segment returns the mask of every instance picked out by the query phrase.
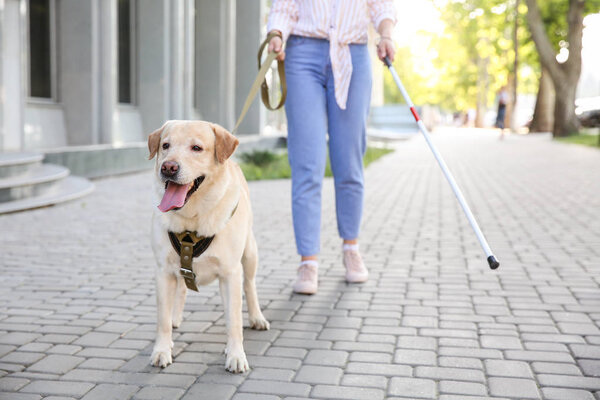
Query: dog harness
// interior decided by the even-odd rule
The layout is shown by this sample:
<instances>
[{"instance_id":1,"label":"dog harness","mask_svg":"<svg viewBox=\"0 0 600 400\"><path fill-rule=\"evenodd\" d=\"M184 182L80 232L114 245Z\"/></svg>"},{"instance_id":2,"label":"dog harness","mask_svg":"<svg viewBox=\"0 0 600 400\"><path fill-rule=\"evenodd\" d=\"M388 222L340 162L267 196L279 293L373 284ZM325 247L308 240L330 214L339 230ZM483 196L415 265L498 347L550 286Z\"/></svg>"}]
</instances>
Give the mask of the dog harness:
<instances>
[{"instance_id":1,"label":"dog harness","mask_svg":"<svg viewBox=\"0 0 600 400\"><path fill-rule=\"evenodd\" d=\"M201 236L192 231L186 231L178 233L168 231L168 235L171 243L175 251L180 257L180 272L184 280L186 285L190 290L199 291L196 282L196 275L193 271L192 264L194 258L198 257L206 251L214 239L216 235L208 236ZM237 209L239 203L238 202L232 211L230 216L226 223L231 219Z\"/></svg>"}]
</instances>

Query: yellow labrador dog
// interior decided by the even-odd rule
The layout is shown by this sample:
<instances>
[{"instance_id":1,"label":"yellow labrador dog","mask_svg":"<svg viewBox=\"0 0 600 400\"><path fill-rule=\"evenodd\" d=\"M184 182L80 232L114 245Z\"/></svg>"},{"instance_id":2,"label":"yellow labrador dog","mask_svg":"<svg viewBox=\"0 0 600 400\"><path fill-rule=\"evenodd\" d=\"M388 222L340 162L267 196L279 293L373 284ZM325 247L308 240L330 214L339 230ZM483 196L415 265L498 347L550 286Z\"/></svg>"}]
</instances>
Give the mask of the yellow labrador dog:
<instances>
[{"instance_id":1,"label":"yellow labrador dog","mask_svg":"<svg viewBox=\"0 0 600 400\"><path fill-rule=\"evenodd\" d=\"M206 285L218 278L224 307L227 328L226 369L232 372L245 372L249 368L243 346L242 286L246 296L250 327L266 331L270 326L260 310L255 285L255 276L258 260L256 243L252 229L252 214L247 183L239 166L229 159L238 144L238 140L221 126L203 121L168 121L162 127L151 134L148 139L150 158L157 157L155 167L155 191L159 205L152 218L152 247L157 263L156 276L158 317L156 342L151 357L151 363L156 366L165 367L172 363L172 328L180 327L188 285ZM210 239L208 245L200 255L196 254L196 245L190 262L192 271L184 281L182 265L185 257L173 242L174 234L183 232Z\"/></svg>"}]
</instances>

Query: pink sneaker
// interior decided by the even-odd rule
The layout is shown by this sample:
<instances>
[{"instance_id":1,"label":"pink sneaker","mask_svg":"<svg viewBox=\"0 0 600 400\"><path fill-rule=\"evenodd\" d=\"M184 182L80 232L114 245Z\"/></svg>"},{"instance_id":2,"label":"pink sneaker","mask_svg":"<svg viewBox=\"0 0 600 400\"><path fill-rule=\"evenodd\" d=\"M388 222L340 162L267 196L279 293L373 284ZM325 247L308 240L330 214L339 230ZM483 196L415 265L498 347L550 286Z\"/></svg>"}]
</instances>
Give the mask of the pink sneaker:
<instances>
[{"instance_id":1,"label":"pink sneaker","mask_svg":"<svg viewBox=\"0 0 600 400\"><path fill-rule=\"evenodd\" d=\"M344 245L343 250L343 262L346 269L346 278L347 282L352 283L358 283L367 282L369 274L364 264L361 256L358 250L358 245Z\"/></svg>"},{"instance_id":2,"label":"pink sneaker","mask_svg":"<svg viewBox=\"0 0 600 400\"><path fill-rule=\"evenodd\" d=\"M302 261L298 269L298 275L296 281L294 282L293 289L294 292L300 294L314 294L317 292L318 284L318 265L317 261L311 260Z\"/></svg>"}]
</instances>

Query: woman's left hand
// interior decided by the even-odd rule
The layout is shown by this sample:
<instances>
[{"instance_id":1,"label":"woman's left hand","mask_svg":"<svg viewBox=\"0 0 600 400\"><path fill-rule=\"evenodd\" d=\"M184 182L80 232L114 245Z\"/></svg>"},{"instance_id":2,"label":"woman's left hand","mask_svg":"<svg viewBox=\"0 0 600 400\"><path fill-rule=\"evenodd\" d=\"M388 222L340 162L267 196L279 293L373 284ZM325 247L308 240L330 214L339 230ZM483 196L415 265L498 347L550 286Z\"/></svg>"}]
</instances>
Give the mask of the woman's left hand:
<instances>
[{"instance_id":1,"label":"woman's left hand","mask_svg":"<svg viewBox=\"0 0 600 400\"><path fill-rule=\"evenodd\" d=\"M395 46L393 40L389 37L384 37L382 36L379 41L377 45L377 52L379 59L383 61L386 56L393 62L395 54Z\"/></svg>"}]
</instances>

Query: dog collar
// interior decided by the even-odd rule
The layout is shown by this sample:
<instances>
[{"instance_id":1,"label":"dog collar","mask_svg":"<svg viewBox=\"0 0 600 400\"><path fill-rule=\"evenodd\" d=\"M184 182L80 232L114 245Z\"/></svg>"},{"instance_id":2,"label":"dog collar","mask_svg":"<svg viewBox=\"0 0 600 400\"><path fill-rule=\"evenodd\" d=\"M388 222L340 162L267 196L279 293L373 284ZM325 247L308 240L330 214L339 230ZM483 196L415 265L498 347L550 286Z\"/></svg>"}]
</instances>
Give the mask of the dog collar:
<instances>
[{"instance_id":1,"label":"dog collar","mask_svg":"<svg viewBox=\"0 0 600 400\"><path fill-rule=\"evenodd\" d=\"M193 231L186 231L177 233L168 230L168 236L174 249L180 258L180 272L189 290L199 291L195 280L197 275L193 272L192 265L193 258L198 257L206 251L214 239L216 234L211 236L202 236ZM226 223L229 221L236 211L239 204L239 200L233 209L229 218Z\"/></svg>"}]
</instances>

